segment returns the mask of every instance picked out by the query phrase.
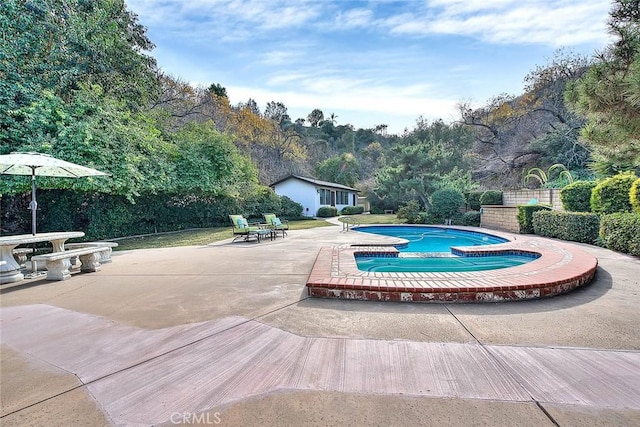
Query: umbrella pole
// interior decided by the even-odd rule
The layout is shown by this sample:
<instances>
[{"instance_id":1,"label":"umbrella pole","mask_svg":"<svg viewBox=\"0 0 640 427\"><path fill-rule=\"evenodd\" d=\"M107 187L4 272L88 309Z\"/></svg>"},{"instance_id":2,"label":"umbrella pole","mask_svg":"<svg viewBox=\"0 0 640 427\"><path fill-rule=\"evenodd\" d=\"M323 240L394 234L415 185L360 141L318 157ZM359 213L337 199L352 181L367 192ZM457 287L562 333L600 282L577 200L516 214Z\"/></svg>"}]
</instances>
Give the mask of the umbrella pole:
<instances>
[{"instance_id":1,"label":"umbrella pole","mask_svg":"<svg viewBox=\"0 0 640 427\"><path fill-rule=\"evenodd\" d=\"M31 177L32 185L32 190L31 201L29 207L31 211L32 223L32 235L36 235L36 212L37 208L36 193L36 184L35 167L32 167L32 179Z\"/></svg>"}]
</instances>

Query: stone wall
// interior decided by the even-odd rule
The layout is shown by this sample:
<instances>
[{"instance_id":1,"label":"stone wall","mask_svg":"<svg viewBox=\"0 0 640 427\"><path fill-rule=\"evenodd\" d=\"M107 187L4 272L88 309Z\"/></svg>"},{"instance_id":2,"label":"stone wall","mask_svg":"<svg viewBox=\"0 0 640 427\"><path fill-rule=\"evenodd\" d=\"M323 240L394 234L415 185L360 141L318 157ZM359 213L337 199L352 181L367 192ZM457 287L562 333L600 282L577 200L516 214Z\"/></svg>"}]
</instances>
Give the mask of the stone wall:
<instances>
[{"instance_id":1,"label":"stone wall","mask_svg":"<svg viewBox=\"0 0 640 427\"><path fill-rule=\"evenodd\" d=\"M516 206L487 205L483 205L481 209L481 227L502 230L517 233L519 232L519 225L517 219L517 214L518 210Z\"/></svg>"},{"instance_id":2,"label":"stone wall","mask_svg":"<svg viewBox=\"0 0 640 427\"><path fill-rule=\"evenodd\" d=\"M563 210L562 204L560 198L560 189L525 189L521 190L503 190L503 204L507 206L527 205L532 199L536 199L538 203L551 205L554 210Z\"/></svg>"}]
</instances>

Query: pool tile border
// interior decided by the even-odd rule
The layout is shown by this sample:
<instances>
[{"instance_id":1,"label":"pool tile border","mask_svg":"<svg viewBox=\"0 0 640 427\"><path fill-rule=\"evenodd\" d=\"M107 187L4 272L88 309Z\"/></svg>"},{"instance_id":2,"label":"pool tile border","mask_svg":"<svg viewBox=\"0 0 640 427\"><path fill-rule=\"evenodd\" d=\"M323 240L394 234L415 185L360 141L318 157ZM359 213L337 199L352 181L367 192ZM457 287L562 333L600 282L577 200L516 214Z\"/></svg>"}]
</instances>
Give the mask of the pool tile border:
<instances>
[{"instance_id":1,"label":"pool tile border","mask_svg":"<svg viewBox=\"0 0 640 427\"><path fill-rule=\"evenodd\" d=\"M367 272L357 269L356 255L372 255L397 256L398 250L391 245L346 245L321 247L306 284L308 295L313 297L381 301L416 302L490 302L544 298L568 292L590 282L596 273L597 259L576 246L553 240L521 235L508 235L487 230L488 233L507 238L509 242L495 245L451 248L454 253L469 256L504 254L520 254L539 257L523 265L501 269L475 272L393 273Z\"/></svg>"}]
</instances>

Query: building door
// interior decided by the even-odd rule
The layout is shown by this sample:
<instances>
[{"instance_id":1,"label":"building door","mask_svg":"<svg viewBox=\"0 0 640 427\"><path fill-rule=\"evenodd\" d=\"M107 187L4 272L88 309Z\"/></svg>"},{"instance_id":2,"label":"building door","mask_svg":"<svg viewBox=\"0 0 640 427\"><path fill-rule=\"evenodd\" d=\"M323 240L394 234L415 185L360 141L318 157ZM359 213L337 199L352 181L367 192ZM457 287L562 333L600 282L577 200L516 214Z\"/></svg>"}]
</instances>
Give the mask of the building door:
<instances>
[{"instance_id":1,"label":"building door","mask_svg":"<svg viewBox=\"0 0 640 427\"><path fill-rule=\"evenodd\" d=\"M330 202L331 200L331 206L334 207L335 207L336 203L336 193L335 191L331 191Z\"/></svg>"}]
</instances>

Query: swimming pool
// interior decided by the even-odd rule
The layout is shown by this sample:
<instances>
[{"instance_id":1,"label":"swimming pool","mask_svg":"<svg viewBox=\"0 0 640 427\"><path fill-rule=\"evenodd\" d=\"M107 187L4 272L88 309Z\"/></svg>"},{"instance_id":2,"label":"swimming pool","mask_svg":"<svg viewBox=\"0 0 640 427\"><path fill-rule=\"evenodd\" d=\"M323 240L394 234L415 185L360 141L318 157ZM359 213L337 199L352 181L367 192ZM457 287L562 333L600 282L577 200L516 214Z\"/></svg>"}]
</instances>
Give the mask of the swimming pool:
<instances>
[{"instance_id":1,"label":"swimming pool","mask_svg":"<svg viewBox=\"0 0 640 427\"><path fill-rule=\"evenodd\" d=\"M356 264L361 271L376 272L456 272L479 271L506 268L521 265L536 259L536 254L521 254L510 252L502 254L494 253L483 255L466 256L450 249L454 247L463 247L504 243L509 240L499 237L484 233L449 228L429 226L362 226L354 229L361 232L379 234L405 239L408 243L396 246L399 252L396 256L356 255Z\"/></svg>"}]
</instances>

